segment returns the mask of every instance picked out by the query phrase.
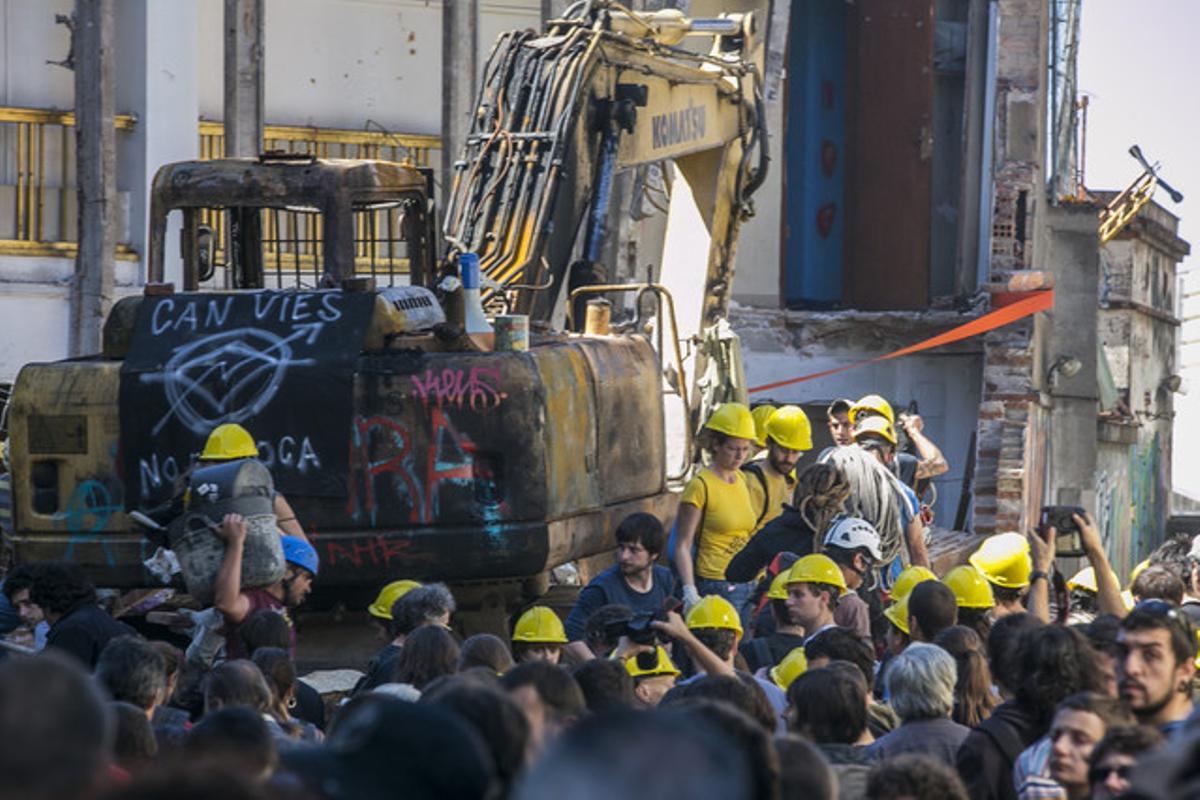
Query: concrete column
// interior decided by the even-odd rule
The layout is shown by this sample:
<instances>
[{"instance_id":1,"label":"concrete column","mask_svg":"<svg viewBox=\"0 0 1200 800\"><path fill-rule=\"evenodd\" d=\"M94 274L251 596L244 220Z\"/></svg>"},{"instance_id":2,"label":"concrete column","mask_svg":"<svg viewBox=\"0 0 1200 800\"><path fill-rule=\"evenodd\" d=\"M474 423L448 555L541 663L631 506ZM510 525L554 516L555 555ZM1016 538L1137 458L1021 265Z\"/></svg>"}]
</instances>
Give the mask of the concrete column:
<instances>
[{"instance_id":1,"label":"concrete column","mask_svg":"<svg viewBox=\"0 0 1200 800\"><path fill-rule=\"evenodd\" d=\"M113 75L113 51L114 11L113 0L76 0L74 38L79 241L74 280L71 287L69 352L72 357L99 353L104 319L111 305L114 279L116 234L116 140L114 124L115 98Z\"/></svg>"},{"instance_id":2,"label":"concrete column","mask_svg":"<svg viewBox=\"0 0 1200 800\"><path fill-rule=\"evenodd\" d=\"M1055 306L1048 315L1041 342L1042 372L1043 389L1050 402L1049 449L1046 504L1082 505L1095 515L1095 484L1097 457L1097 336L1099 264L1099 247L1094 206L1044 207L1044 262L1052 268L1055 279ZM1078 360L1082 368L1070 379L1057 374L1050 380L1045 376L1059 357L1070 357Z\"/></svg>"},{"instance_id":3,"label":"concrete column","mask_svg":"<svg viewBox=\"0 0 1200 800\"><path fill-rule=\"evenodd\" d=\"M123 0L117 9L116 58L117 108L137 116L137 127L121 140L120 188L129 191L130 244L145 257L148 241L150 187L156 170L167 163L198 158L199 0L174 0L168 5L152 0ZM164 256L165 280L183 286L178 238L181 221L177 213L169 222Z\"/></svg>"},{"instance_id":4,"label":"concrete column","mask_svg":"<svg viewBox=\"0 0 1200 800\"><path fill-rule=\"evenodd\" d=\"M224 11L225 40L224 45L224 115L226 156L256 157L262 149L264 121L264 0L225 0ZM458 3L445 3L450 7Z\"/></svg>"},{"instance_id":5,"label":"concrete column","mask_svg":"<svg viewBox=\"0 0 1200 800\"><path fill-rule=\"evenodd\" d=\"M479 68L478 17L479 0L456 0L443 3L442 22L442 142L441 175L442 195L437 201L443 212L454 181L454 163L461 157L471 126L473 105L475 101Z\"/></svg>"}]
</instances>

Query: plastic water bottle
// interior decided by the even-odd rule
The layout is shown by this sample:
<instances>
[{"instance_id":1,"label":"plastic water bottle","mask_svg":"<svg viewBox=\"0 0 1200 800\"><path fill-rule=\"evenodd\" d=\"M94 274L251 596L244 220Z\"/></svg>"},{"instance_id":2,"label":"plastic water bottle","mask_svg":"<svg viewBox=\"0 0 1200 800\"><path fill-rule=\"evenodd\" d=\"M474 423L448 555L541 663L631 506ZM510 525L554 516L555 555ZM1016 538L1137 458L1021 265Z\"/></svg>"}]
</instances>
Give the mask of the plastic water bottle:
<instances>
[{"instance_id":1,"label":"plastic water bottle","mask_svg":"<svg viewBox=\"0 0 1200 800\"><path fill-rule=\"evenodd\" d=\"M464 332L479 349L491 351L494 347L494 330L482 307L480 284L480 262L478 254L467 252L459 255L460 276L463 288Z\"/></svg>"}]
</instances>

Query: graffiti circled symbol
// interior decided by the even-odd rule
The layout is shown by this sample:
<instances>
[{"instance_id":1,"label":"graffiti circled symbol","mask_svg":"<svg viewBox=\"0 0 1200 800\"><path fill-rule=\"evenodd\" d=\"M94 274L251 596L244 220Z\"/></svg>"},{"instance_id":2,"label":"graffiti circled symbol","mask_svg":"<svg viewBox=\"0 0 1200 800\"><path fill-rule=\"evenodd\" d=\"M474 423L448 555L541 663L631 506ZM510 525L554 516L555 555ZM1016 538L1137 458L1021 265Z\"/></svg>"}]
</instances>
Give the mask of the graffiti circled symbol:
<instances>
[{"instance_id":1,"label":"graffiti circled symbol","mask_svg":"<svg viewBox=\"0 0 1200 800\"><path fill-rule=\"evenodd\" d=\"M62 515L63 522L70 533L98 533L104 530L113 513L121 510L121 506L113 502L109 490L102 484L94 480L88 480L79 485L71 497Z\"/></svg>"},{"instance_id":2,"label":"graffiti circled symbol","mask_svg":"<svg viewBox=\"0 0 1200 800\"><path fill-rule=\"evenodd\" d=\"M173 416L195 433L206 434L216 425L225 422L240 423L258 414L272 400L291 366L313 364L313 359L294 359L290 341L312 333L301 329L285 339L269 331L253 328L242 328L207 336L178 349L159 374L142 375L143 382L163 382L168 404L167 412L154 427L153 433L158 435Z\"/></svg>"}]
</instances>

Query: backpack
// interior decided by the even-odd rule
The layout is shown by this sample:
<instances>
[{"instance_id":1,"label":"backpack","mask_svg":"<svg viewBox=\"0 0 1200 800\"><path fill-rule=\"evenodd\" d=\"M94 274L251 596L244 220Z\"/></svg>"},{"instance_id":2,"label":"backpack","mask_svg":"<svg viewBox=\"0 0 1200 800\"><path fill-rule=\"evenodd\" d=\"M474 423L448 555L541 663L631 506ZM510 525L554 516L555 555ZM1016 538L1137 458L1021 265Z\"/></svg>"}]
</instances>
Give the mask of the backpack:
<instances>
[{"instance_id":1,"label":"backpack","mask_svg":"<svg viewBox=\"0 0 1200 800\"><path fill-rule=\"evenodd\" d=\"M761 524L763 519L766 515L770 505L770 500L768 484L760 462L753 462L745 465L741 468L743 472L755 475L762 487L763 493L763 506L758 515L755 524L756 530Z\"/></svg>"},{"instance_id":2,"label":"backpack","mask_svg":"<svg viewBox=\"0 0 1200 800\"><path fill-rule=\"evenodd\" d=\"M769 563L751 598L751 603L753 610L752 616L756 617L768 604L767 594L774 579L782 572L790 568L800 557L789 551L780 551Z\"/></svg>"},{"instance_id":3,"label":"backpack","mask_svg":"<svg viewBox=\"0 0 1200 800\"><path fill-rule=\"evenodd\" d=\"M672 523L667 545L667 560L678 582L679 577L675 562L675 553L677 544L678 524L678 513ZM696 534L693 538L692 550L693 568L697 550L700 534L703 529L705 508L701 507L701 519ZM705 488L705 506L707 505L708 493L708 484L704 477L704 473L701 469L695 474Z\"/></svg>"}]
</instances>

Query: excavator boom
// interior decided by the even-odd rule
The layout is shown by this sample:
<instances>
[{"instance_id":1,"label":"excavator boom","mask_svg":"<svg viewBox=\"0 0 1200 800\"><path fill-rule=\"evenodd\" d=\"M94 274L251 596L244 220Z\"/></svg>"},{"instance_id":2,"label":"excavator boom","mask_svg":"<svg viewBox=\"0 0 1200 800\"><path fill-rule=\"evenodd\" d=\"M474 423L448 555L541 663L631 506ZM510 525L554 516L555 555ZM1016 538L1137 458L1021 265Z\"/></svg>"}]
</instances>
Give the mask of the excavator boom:
<instances>
[{"instance_id":1,"label":"excavator boom","mask_svg":"<svg viewBox=\"0 0 1200 800\"><path fill-rule=\"evenodd\" d=\"M698 293L683 292L683 336L695 335L725 314L732 280L737 228L749 209L749 198L765 176L765 161L750 162L756 150L766 152L759 90L762 55L751 15L730 15L716 20L690 20L677 11L633 15L598 2L591 16L555 21L544 36L527 31L503 35L488 59L464 158L457 165L443 230L453 247L480 253L485 274L494 282L494 299L548 323L561 319L565 283L574 287L602 281L608 270L597 262L611 214L613 175L621 169L671 160L686 186L679 194L690 198L691 216L703 225L708 251L689 235L686 254L664 253L661 282L671 284L672 259L687 258L682 283L701 287ZM676 46L688 35L704 35L712 45L705 53ZM697 249L708 262L703 274L697 267Z\"/></svg>"}]
</instances>

